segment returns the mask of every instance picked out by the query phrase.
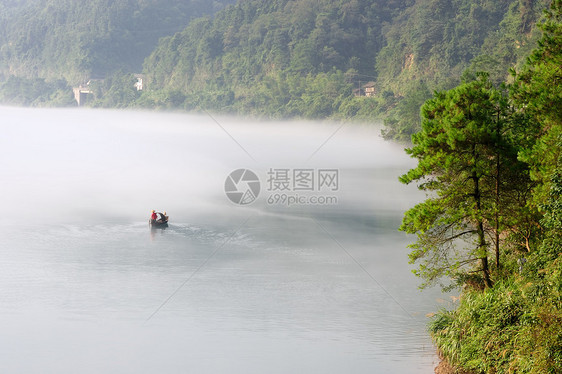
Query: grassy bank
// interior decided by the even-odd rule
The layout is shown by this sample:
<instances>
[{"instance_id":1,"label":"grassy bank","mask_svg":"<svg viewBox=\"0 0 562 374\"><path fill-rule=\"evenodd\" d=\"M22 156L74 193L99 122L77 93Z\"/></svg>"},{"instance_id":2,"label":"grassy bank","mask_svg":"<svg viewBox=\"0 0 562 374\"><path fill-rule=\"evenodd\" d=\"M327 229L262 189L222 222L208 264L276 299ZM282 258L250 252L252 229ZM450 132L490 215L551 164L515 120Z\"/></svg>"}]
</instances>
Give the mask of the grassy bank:
<instances>
[{"instance_id":1,"label":"grassy bank","mask_svg":"<svg viewBox=\"0 0 562 374\"><path fill-rule=\"evenodd\" d=\"M463 292L457 309L453 311L442 310L433 319L430 325L430 332L439 350L447 361L453 365L478 373L562 373L562 277L562 259L558 258L543 269L536 269L536 257L523 269L523 273L497 281L494 287L483 291L470 289Z\"/></svg>"}]
</instances>

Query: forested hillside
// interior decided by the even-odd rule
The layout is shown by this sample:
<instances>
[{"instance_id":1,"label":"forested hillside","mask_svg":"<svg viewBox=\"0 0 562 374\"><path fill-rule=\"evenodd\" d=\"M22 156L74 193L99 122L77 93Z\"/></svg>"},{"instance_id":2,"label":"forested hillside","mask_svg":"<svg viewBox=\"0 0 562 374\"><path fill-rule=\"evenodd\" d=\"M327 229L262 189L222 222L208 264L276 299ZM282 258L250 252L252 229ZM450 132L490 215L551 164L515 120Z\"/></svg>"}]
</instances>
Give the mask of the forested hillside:
<instances>
[{"instance_id":1,"label":"forested hillside","mask_svg":"<svg viewBox=\"0 0 562 374\"><path fill-rule=\"evenodd\" d=\"M374 63L377 54L383 46L382 29L385 22L391 22L392 18L407 6L404 2L381 1L275 0L264 1L248 0L227 8L212 19L200 19L191 24L184 31L162 41L145 63L145 70L151 90L174 94L174 102L189 108L200 106L218 110L278 116L303 115L309 117L325 117L331 115L341 100L350 96L353 80L372 80L375 73ZM167 105L166 97L154 96L154 105ZM358 78L361 73L365 78Z\"/></svg>"},{"instance_id":2,"label":"forested hillside","mask_svg":"<svg viewBox=\"0 0 562 374\"><path fill-rule=\"evenodd\" d=\"M177 106L189 109L200 107L215 110L279 117L302 116L310 118L373 118L387 115L388 137L407 139L419 125L419 108L435 89L450 88L459 83L465 69L492 71L492 80L500 81L508 76L508 70L522 60L534 46L533 26L545 8L547 1L485 0L470 2L455 0L393 1L367 0L339 1L317 0L275 0L265 1L247 0L219 12L216 18L197 20L180 33L161 41L154 53L145 61L144 69L152 95L145 95L143 104L158 107ZM373 81L372 97L357 97L358 89Z\"/></svg>"},{"instance_id":3,"label":"forested hillside","mask_svg":"<svg viewBox=\"0 0 562 374\"><path fill-rule=\"evenodd\" d=\"M481 0L469 2L460 0L242 0L211 15L230 1L124 0L97 0L84 3L74 0L22 0L2 3L0 34L0 101L34 105L62 105L72 101L68 86L96 78L104 78L91 86L95 96L89 106L199 109L276 118L299 117L368 120L385 119L387 137L407 141L420 126L419 108L434 90L451 88L460 82L461 75L485 70L491 73L491 80L496 83L506 79L510 68L520 64L535 44L536 34L534 26L549 0ZM145 86L143 92L135 92L133 72L139 73L144 57Z\"/></svg>"},{"instance_id":4,"label":"forested hillside","mask_svg":"<svg viewBox=\"0 0 562 374\"><path fill-rule=\"evenodd\" d=\"M476 1L442 0L418 1L404 13L394 21L385 34L386 44L383 50L378 54L376 64L378 75L377 84L381 89L390 91L399 98L399 102L390 112L385 121L387 137L408 141L413 133L419 130L420 119L419 108L431 95L432 91L451 88L459 83L462 75L483 71L490 73L490 79L496 84L508 78L510 68L520 65L524 62L526 57L535 46L538 35L535 25L550 1L538 0L486 0Z\"/></svg>"},{"instance_id":5,"label":"forested hillside","mask_svg":"<svg viewBox=\"0 0 562 374\"><path fill-rule=\"evenodd\" d=\"M208 1L204 0L149 0L145 1L131 0L92 0L88 1L72 0L14 0L0 2L0 82L11 80L0 95L2 101L16 101L9 95L22 95L23 104L30 104L23 99L33 100L35 95L48 94L49 88L55 89L59 86L80 84L92 78L104 78L118 71L140 73L144 59L152 52L160 37L171 35L187 26L191 19L215 12L231 1L227 0Z\"/></svg>"}]
</instances>

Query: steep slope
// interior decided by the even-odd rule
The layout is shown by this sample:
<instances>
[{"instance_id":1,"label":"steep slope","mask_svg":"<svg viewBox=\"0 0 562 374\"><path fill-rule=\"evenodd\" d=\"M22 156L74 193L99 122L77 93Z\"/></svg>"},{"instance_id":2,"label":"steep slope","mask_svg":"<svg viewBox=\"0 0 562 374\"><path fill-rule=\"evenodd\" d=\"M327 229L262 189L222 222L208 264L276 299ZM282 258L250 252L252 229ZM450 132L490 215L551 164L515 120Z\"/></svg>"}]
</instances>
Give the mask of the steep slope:
<instances>
[{"instance_id":1,"label":"steep slope","mask_svg":"<svg viewBox=\"0 0 562 374\"><path fill-rule=\"evenodd\" d=\"M496 84L510 79L509 70L525 61L526 57L535 46L538 32L534 27L550 0L481 0L470 2L458 0L426 0L417 2L397 18L385 33L386 45L377 56L378 88L399 99L397 105L387 112L385 136L408 142L412 133L420 129L419 107L430 97L433 91L449 89L460 83L463 74L471 75L478 71L489 71L491 80Z\"/></svg>"},{"instance_id":2,"label":"steep slope","mask_svg":"<svg viewBox=\"0 0 562 374\"><path fill-rule=\"evenodd\" d=\"M399 93L403 92L408 83L416 80L423 79L434 87L450 87L452 79L458 83L458 78L473 60L484 53L502 59L501 63L512 65L527 52L517 53L513 51L526 44L531 27L546 7L546 1L481 0L468 2L459 0L427 0L417 2L396 19L385 34L386 45L377 57L378 84ZM503 78L508 72L503 65Z\"/></svg>"}]
</instances>

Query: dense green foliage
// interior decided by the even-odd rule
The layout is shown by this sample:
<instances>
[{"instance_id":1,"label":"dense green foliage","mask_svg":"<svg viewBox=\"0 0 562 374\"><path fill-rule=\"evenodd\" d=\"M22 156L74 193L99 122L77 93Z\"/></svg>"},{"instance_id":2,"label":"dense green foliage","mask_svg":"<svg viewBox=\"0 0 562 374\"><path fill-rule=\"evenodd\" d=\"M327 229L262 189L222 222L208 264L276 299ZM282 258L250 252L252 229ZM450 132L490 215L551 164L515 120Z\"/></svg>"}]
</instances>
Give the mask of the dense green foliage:
<instances>
[{"instance_id":1,"label":"dense green foliage","mask_svg":"<svg viewBox=\"0 0 562 374\"><path fill-rule=\"evenodd\" d=\"M548 13L545 22L539 26L543 33L543 37L539 41L539 46L530 56L527 64L521 68L517 74L512 94L517 104L524 109L532 118L531 125L525 135L534 141L522 153L522 158L533 166L532 171L532 177L541 182L539 187L540 191L536 195L536 204L543 203L550 188L550 177L557 165L560 154L559 140L562 135L562 85L562 72L560 68L562 64L562 14L555 9ZM554 1L554 7L559 2Z\"/></svg>"},{"instance_id":2,"label":"dense green foliage","mask_svg":"<svg viewBox=\"0 0 562 374\"><path fill-rule=\"evenodd\" d=\"M527 43L527 37L537 17L545 6L545 1L513 1L505 0L495 1L432 0L417 2L393 22L386 34L387 44L376 58L380 85L404 96L408 82L422 78L434 89L446 89L459 83L458 79L467 67L467 63L474 62L480 70L493 71L492 81L506 78L506 66L512 65L522 57L527 56L520 48ZM485 61L487 66L481 66Z\"/></svg>"},{"instance_id":3,"label":"dense green foliage","mask_svg":"<svg viewBox=\"0 0 562 374\"><path fill-rule=\"evenodd\" d=\"M54 105L61 106L69 106L75 103L72 90L64 80L58 80L51 82L46 82L44 78L28 79L12 76L4 82L0 84L0 102L6 103L10 103L28 106L50 106Z\"/></svg>"},{"instance_id":4,"label":"dense green foliage","mask_svg":"<svg viewBox=\"0 0 562 374\"><path fill-rule=\"evenodd\" d=\"M496 255L496 268L501 267L499 247L512 249L504 243L511 234L518 234L526 229L527 214L525 197L530 189L531 183L526 166L516 158L519 141L517 130L526 123L525 118L509 105L507 98L500 90L496 89L485 74L472 81L445 92L436 93L434 98L426 102L422 108L422 130L413 136L414 147L407 151L419 160L419 165L400 178L403 183L419 182L422 190L434 192L432 196L406 213L401 230L418 235L418 241L411 246L415 249L410 255L412 262L422 260L418 274L430 283L445 275L464 283L477 260L481 272L480 283L490 288L492 283L488 258L489 238L495 241Z\"/></svg>"},{"instance_id":5,"label":"dense green foliage","mask_svg":"<svg viewBox=\"0 0 562 374\"><path fill-rule=\"evenodd\" d=\"M515 66L533 45L533 26L547 0L481 0L474 2L455 0L420 0L394 1L372 0L331 1L325 0L241 0L217 13L214 18L198 18L189 23L196 16L212 13L232 1L122 0L98 0L85 3L74 0L19 0L0 3L0 83L14 77L30 80L26 85L35 86L35 79L51 82L64 79L70 87L94 78L105 78L116 84L128 82L130 73L139 73L144 59L145 90L139 95L117 95L117 91L128 90L105 83L95 88L96 97L89 105L165 108L203 109L278 118L291 117L357 119L370 121L385 118L385 137L406 141L420 128L419 108L434 90L449 89L459 83L459 77L465 69L490 71L492 82L504 81L509 68ZM24 94L7 91L1 97L5 101L27 105L30 100L21 100ZM368 82L375 88L366 98L364 89Z\"/></svg>"},{"instance_id":6,"label":"dense green foliage","mask_svg":"<svg viewBox=\"0 0 562 374\"><path fill-rule=\"evenodd\" d=\"M437 345L443 354L451 363L478 373L559 373L562 368L562 315L561 311L562 287L560 280L562 276L562 269L559 259L543 269L542 277L516 276L498 281L493 288L483 292L469 291L464 293L455 311L442 311L431 321L430 330Z\"/></svg>"},{"instance_id":7,"label":"dense green foliage","mask_svg":"<svg viewBox=\"0 0 562 374\"><path fill-rule=\"evenodd\" d=\"M496 84L506 79L508 69L521 63L534 46L535 35L533 26L545 6L546 1L486 1L435 0L431 1L418 1L393 23L385 35L387 44L377 57L378 84L386 90L390 90L402 99L395 109L391 110L385 120L385 137L405 141L409 140L412 133L420 130L419 108L430 95L430 91L448 89L460 83L459 77L467 69L472 72L489 71L491 80Z\"/></svg>"},{"instance_id":8,"label":"dense green foliage","mask_svg":"<svg viewBox=\"0 0 562 374\"><path fill-rule=\"evenodd\" d=\"M422 108L422 131L414 136L414 145L409 152L420 161L417 167L401 178L403 182L419 181L422 189L433 192L429 199L408 211L404 218L402 229L419 235L410 259L421 264L417 273L429 281L449 275L463 291L455 311L440 311L431 322L430 330L439 350L453 364L477 373L562 373L562 98L560 86L562 58L562 0L553 0L544 20L539 26L543 36L525 64L514 70L512 82L506 89L496 89L484 76L447 91L437 93ZM464 268L449 260L463 254L480 259L493 256L496 251L496 266L479 263L463 262ZM473 231L478 237L455 249L450 243ZM482 236L479 227L490 234ZM474 149L482 158L475 158Z\"/></svg>"},{"instance_id":9,"label":"dense green foliage","mask_svg":"<svg viewBox=\"0 0 562 374\"><path fill-rule=\"evenodd\" d=\"M559 159L557 168L551 179L551 186L545 206L546 213L542 223L546 231L543 242L527 257L527 262L518 264L514 261L508 263L503 276L498 279L493 288L482 291L471 289L464 290L456 309L452 311L444 310L437 314L430 324L430 331L440 351L452 363L475 372L498 373L560 373L562 369L562 260L560 255L562 251L562 160ZM562 147L560 142L557 147Z\"/></svg>"},{"instance_id":10,"label":"dense green foliage","mask_svg":"<svg viewBox=\"0 0 562 374\"><path fill-rule=\"evenodd\" d=\"M19 1L3 1L0 7L0 81L7 80L13 76L27 79L66 80L69 85L84 83L91 78L104 78L120 70L131 72L140 72L144 59L152 52L160 37L172 34L184 28L193 18L212 13L232 1L225 0L221 1L192 0L188 1L170 0L150 0L146 1L130 0L92 0L88 1L70 0L23 0Z\"/></svg>"},{"instance_id":11,"label":"dense green foliage","mask_svg":"<svg viewBox=\"0 0 562 374\"><path fill-rule=\"evenodd\" d=\"M198 106L220 110L278 117L284 116L329 117L350 97L355 83L362 79L365 84L375 73L374 58L383 45L381 36L383 24L391 21L393 12L400 9L400 3L376 0L331 1L325 0L272 0L268 1L248 0L219 12L214 19L200 19L190 24L184 31L162 41L145 63L147 83L151 90L177 92L186 97L182 104L189 109ZM155 98L155 105L163 105Z\"/></svg>"},{"instance_id":12,"label":"dense green foliage","mask_svg":"<svg viewBox=\"0 0 562 374\"><path fill-rule=\"evenodd\" d=\"M517 53L530 38L529 31L545 2L495 1L484 0L476 2L431 0L427 1L403 1L355 0L351 1L273 0L267 1L247 0L220 12L215 19L201 19L189 25L184 31L162 41L145 63L145 72L152 93L146 102L156 107L180 105L188 109L199 107L216 110L276 117L304 116L310 118L328 117L370 119L387 115L385 136L407 141L411 134L419 129L419 108L435 89L450 88L457 84L459 75L468 68L493 70L493 79L506 79L509 66L514 66L522 55ZM375 82L374 97L355 97L353 91L369 81ZM491 50L490 45L500 38L507 46L505 50ZM175 99L174 103L162 100L171 96Z\"/></svg>"}]
</instances>

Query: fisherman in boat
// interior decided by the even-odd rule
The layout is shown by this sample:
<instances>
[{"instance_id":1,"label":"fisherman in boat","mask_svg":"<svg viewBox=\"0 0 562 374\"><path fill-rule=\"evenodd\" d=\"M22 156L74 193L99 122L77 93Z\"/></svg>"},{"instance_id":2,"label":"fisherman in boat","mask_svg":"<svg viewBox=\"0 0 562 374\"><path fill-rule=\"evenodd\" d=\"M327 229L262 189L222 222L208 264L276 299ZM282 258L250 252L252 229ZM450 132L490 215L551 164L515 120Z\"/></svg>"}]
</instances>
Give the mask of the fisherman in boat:
<instances>
[{"instance_id":1,"label":"fisherman in boat","mask_svg":"<svg viewBox=\"0 0 562 374\"><path fill-rule=\"evenodd\" d=\"M167 217L166 212L162 213L153 211L152 209L150 219L150 224L155 225L163 225L167 224L168 220L168 215Z\"/></svg>"}]
</instances>

